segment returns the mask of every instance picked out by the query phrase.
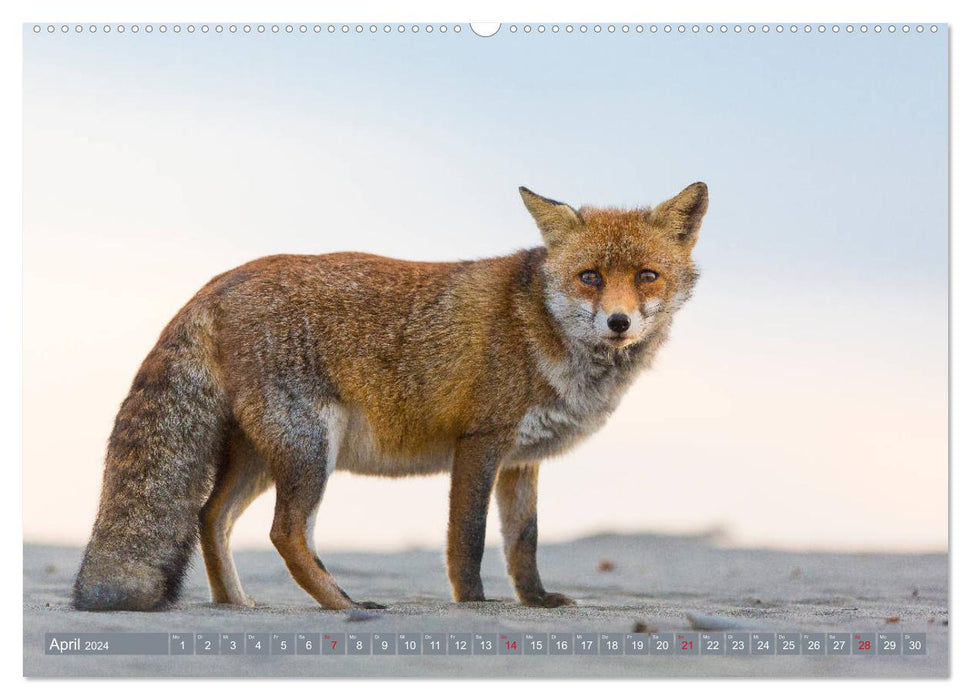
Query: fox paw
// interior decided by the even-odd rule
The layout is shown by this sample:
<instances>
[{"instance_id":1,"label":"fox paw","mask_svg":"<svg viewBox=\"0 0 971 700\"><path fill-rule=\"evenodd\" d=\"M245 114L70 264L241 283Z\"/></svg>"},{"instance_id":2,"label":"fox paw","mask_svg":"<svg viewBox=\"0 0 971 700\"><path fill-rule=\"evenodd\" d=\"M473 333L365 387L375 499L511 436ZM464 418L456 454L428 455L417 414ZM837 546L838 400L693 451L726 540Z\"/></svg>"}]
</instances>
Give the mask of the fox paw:
<instances>
[{"instance_id":1,"label":"fox paw","mask_svg":"<svg viewBox=\"0 0 971 700\"><path fill-rule=\"evenodd\" d=\"M550 608L554 608L566 606L576 606L576 601L560 593L550 592L542 592L544 593L526 595L521 598L521 602L526 606L531 607Z\"/></svg>"},{"instance_id":2,"label":"fox paw","mask_svg":"<svg viewBox=\"0 0 971 700\"><path fill-rule=\"evenodd\" d=\"M354 605L355 608L360 609L376 610L387 609L386 605L381 604L371 601L364 601L360 602L356 602Z\"/></svg>"},{"instance_id":3,"label":"fox paw","mask_svg":"<svg viewBox=\"0 0 971 700\"><path fill-rule=\"evenodd\" d=\"M467 593L460 593L454 594L453 598L456 603L488 603L499 602L500 599L486 598L480 587L479 591L474 591Z\"/></svg>"},{"instance_id":4,"label":"fox paw","mask_svg":"<svg viewBox=\"0 0 971 700\"><path fill-rule=\"evenodd\" d=\"M213 599L212 603L215 605L221 605L250 608L254 608L257 606L257 602L252 598L248 596L240 598Z\"/></svg>"}]
</instances>

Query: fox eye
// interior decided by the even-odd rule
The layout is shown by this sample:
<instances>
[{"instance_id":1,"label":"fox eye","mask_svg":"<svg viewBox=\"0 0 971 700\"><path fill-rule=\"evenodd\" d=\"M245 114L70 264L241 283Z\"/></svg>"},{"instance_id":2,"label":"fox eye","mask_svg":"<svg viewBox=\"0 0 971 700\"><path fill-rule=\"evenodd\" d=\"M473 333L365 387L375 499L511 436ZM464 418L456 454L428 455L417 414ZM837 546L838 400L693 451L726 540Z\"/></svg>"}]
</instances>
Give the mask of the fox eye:
<instances>
[{"instance_id":1,"label":"fox eye","mask_svg":"<svg viewBox=\"0 0 971 700\"><path fill-rule=\"evenodd\" d=\"M597 272L593 270L586 270L581 272L579 276L580 280L585 284L595 286L599 286L602 281L601 275Z\"/></svg>"},{"instance_id":2,"label":"fox eye","mask_svg":"<svg viewBox=\"0 0 971 700\"><path fill-rule=\"evenodd\" d=\"M646 269L641 271L638 275L638 280L644 283L648 283L656 281L659 277L659 274L652 270Z\"/></svg>"}]
</instances>

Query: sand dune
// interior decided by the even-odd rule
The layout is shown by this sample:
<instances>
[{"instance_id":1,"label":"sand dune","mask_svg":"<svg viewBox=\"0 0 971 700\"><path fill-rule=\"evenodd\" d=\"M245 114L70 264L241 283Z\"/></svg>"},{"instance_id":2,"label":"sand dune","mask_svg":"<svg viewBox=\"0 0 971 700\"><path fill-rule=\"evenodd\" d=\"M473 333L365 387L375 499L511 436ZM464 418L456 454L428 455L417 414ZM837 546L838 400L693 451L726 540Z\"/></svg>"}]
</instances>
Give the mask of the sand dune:
<instances>
[{"instance_id":1,"label":"sand dune","mask_svg":"<svg viewBox=\"0 0 971 700\"><path fill-rule=\"evenodd\" d=\"M948 563L946 554L907 555L866 553L843 554L722 548L714 538L608 534L540 547L540 566L547 587L577 598L579 606L554 610L527 609L514 602L499 551L488 549L482 566L486 593L497 601L459 606L450 601L441 551L417 550L387 554L357 553L321 554L330 571L353 597L385 603L390 608L362 621L341 612L321 611L293 582L274 551L242 551L235 556L245 588L260 604L255 610L240 610L209 605L204 568L196 560L179 606L163 613L81 613L68 606L70 586L80 557L79 548L24 545L24 671L27 676L322 676L457 677L855 676L872 677L940 677L948 675ZM784 632L925 632L928 652L925 656L533 656L345 656L341 657L177 656L53 657L43 653L46 632L380 632L631 632L638 621L667 633L691 630L688 615L728 618L740 628Z\"/></svg>"}]
</instances>

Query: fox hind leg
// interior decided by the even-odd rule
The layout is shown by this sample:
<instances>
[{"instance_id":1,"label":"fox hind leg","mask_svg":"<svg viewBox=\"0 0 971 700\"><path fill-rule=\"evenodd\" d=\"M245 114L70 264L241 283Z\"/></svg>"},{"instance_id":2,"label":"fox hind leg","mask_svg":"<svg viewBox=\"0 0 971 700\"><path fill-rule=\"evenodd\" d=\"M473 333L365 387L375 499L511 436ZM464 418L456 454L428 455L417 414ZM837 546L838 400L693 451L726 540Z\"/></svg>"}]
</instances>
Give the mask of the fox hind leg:
<instances>
[{"instance_id":1,"label":"fox hind leg","mask_svg":"<svg viewBox=\"0 0 971 700\"><path fill-rule=\"evenodd\" d=\"M289 395L277 397L260 397L249 402L241 402L237 412L240 424L268 465L276 486L276 503L270 537L295 581L325 609L368 608L383 608L374 602L355 602L340 587L318 557L313 546L313 526L328 478L336 462L336 453L340 440L342 410L334 404L322 412L314 410L310 403ZM287 410L276 410L283 405Z\"/></svg>"},{"instance_id":2,"label":"fox hind leg","mask_svg":"<svg viewBox=\"0 0 971 700\"><path fill-rule=\"evenodd\" d=\"M253 607L254 601L244 593L234 562L230 548L230 536L236 520L255 499L272 485L271 475L265 463L256 452L252 444L237 430L230 440L226 461L217 474L214 488L200 514L200 540L210 586L213 603Z\"/></svg>"}]
</instances>

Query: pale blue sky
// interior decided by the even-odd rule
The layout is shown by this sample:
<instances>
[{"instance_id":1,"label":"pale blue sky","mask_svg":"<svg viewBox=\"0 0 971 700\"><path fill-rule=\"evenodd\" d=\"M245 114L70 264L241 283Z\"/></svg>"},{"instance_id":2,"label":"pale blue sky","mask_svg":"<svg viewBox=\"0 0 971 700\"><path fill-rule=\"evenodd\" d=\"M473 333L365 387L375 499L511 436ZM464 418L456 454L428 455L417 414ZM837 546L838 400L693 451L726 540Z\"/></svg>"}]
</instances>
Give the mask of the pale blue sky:
<instances>
[{"instance_id":1,"label":"pale blue sky","mask_svg":"<svg viewBox=\"0 0 971 700\"><path fill-rule=\"evenodd\" d=\"M164 323L198 287L218 272L262 254L356 249L414 259L456 259L499 254L540 242L515 190L519 184L573 204L651 204L700 179L709 183L712 203L695 253L704 274L695 298L677 321L671 345L604 432L550 471L551 508L540 519L545 532L561 537L598 528L681 530L722 524L742 542L791 546L941 547L946 545L947 289L947 35L939 34L612 34L508 34L479 39L466 29L459 35L214 34L39 35L25 29L25 441L25 526L28 537L77 540L94 514L104 441L127 384ZM400 493L438 513L444 489L441 479L389 484L337 475L348 501L325 500L320 523L351 516L365 498L392 513ZM442 514L391 533L333 533L334 546L395 546L403 542L434 543ZM241 524L241 541L264 542L267 502ZM56 444L46 437L51 413L69 426ZM62 525L41 518L53 508L72 509ZM589 463L598 463L595 484L582 479ZM669 414L659 416L653 397L660 391Z\"/></svg>"},{"instance_id":2,"label":"pale blue sky","mask_svg":"<svg viewBox=\"0 0 971 700\"><path fill-rule=\"evenodd\" d=\"M523 183L571 202L644 204L699 178L710 183L713 201L706 240L698 255L713 270L732 264L785 265L786 273L895 280L903 269L910 280L943 282L946 263L947 131L946 34L734 35L507 34L481 40L467 31L459 35L271 35L206 35L26 36L27 77L57 74L60 79L86 83L110 116L113 102L159 104L182 102L195 118L221 118L235 110L263 119L269 137L289 128L289 119L340 121L366 140L368 133L429 149L433 164L415 163L425 188L474 214L500 206L481 222L492 231L520 223L521 213L513 185ZM360 190L374 189L372 163L333 162L320 153L319 169L344 171ZM321 191L317 207L341 206ZM523 244L518 231L504 240L508 247ZM415 208L430 216L427 195Z\"/></svg>"}]
</instances>

